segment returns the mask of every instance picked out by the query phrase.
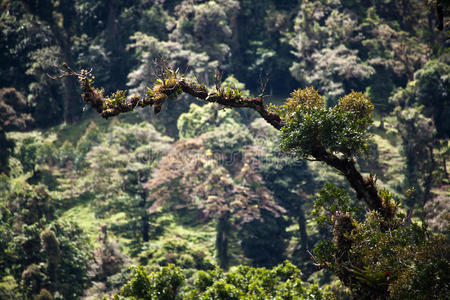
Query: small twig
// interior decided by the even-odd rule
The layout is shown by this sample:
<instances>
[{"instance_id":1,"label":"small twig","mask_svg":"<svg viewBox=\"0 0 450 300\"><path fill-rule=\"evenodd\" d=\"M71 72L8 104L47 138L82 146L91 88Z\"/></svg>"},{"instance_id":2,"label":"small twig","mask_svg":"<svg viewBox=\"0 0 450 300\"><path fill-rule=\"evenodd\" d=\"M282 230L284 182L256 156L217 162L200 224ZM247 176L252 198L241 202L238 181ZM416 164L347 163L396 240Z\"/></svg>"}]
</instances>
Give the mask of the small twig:
<instances>
[{"instance_id":1,"label":"small twig","mask_svg":"<svg viewBox=\"0 0 450 300\"><path fill-rule=\"evenodd\" d=\"M318 261L315 256L311 253L311 250L310 252L308 248L306 251L309 255L310 257L313 261L313 265L319 268L321 268L321 269L325 267L325 265L319 262Z\"/></svg>"},{"instance_id":2,"label":"small twig","mask_svg":"<svg viewBox=\"0 0 450 300\"><path fill-rule=\"evenodd\" d=\"M62 64L65 69L65 70L58 68L61 74L56 76L51 76L51 75L47 73L46 75L53 80L55 80L66 77L71 76L75 76L79 78L86 78L87 75L82 74L74 71L65 63ZM92 69L90 69L87 73L87 74L91 74L92 73Z\"/></svg>"},{"instance_id":3,"label":"small twig","mask_svg":"<svg viewBox=\"0 0 450 300\"><path fill-rule=\"evenodd\" d=\"M162 81L162 82L164 86L164 79L166 79L166 71L170 69L168 66L168 65L167 61L165 57L154 58L155 70L153 73L154 76L158 79Z\"/></svg>"},{"instance_id":4,"label":"small twig","mask_svg":"<svg viewBox=\"0 0 450 300\"><path fill-rule=\"evenodd\" d=\"M220 93L221 93L222 87L222 78L223 74L222 69L221 71L219 67L215 72L215 78L214 76L216 91Z\"/></svg>"},{"instance_id":5,"label":"small twig","mask_svg":"<svg viewBox=\"0 0 450 300\"><path fill-rule=\"evenodd\" d=\"M265 93L266 88L269 81L269 73L266 73L265 79L263 80L261 72L259 75L260 87L260 92L259 97L263 98Z\"/></svg>"}]
</instances>

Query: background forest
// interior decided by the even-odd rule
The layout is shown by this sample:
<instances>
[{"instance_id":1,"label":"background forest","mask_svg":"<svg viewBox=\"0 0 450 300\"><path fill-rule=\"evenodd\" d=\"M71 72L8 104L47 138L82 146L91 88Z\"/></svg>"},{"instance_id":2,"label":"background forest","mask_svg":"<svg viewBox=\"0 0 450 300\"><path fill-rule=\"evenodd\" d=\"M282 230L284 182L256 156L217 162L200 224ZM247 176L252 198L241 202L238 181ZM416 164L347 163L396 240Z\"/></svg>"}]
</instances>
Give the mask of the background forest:
<instances>
[{"instance_id":1,"label":"background forest","mask_svg":"<svg viewBox=\"0 0 450 300\"><path fill-rule=\"evenodd\" d=\"M450 293L449 222L450 95L449 2L437 0L320 0L316 1L270 0L147 0L133 1L1 0L0 11L0 299L100 299L104 296L152 299L349 299L350 294L366 289L387 290L388 294L366 294L366 299L433 299L443 299ZM106 95L118 90L129 90L129 94L147 94L161 70L161 57L172 67L208 89L220 86L230 94L245 97L266 93L265 102L277 105L298 96L293 90L314 86L327 107L333 107L353 91L363 92L374 103L373 123L367 124L370 137L356 156L357 166L365 176L371 174L384 197L394 201L403 223L388 238L374 228L376 220L338 171L317 161L304 160L279 149L283 137L254 111L247 108L231 109L186 95L168 99L163 106L142 108L104 120L82 100L79 84L73 76L54 80L64 62L74 70L92 69L97 87L103 87ZM339 242L321 206L328 204L353 216L361 242L358 255L375 258L384 269L351 269L362 287L339 280L341 267L320 264L331 256L327 249ZM407 249L393 262L391 249ZM111 101L127 97L116 91ZM405 263L415 250L414 264Z\"/></svg>"}]
</instances>

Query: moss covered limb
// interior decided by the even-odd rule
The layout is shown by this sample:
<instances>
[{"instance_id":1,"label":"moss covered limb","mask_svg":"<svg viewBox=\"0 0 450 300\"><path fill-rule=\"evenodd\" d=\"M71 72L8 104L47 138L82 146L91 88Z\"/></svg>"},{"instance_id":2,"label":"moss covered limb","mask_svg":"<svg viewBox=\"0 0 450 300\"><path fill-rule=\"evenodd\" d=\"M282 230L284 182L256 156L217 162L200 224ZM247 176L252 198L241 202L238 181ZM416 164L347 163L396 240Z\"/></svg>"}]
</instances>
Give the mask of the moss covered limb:
<instances>
[{"instance_id":1,"label":"moss covered limb","mask_svg":"<svg viewBox=\"0 0 450 300\"><path fill-rule=\"evenodd\" d=\"M228 107L245 107L254 109L270 124L277 129L280 130L282 126L282 121L280 117L277 113L269 111L265 105L262 96L254 97L245 97L236 89L227 89L211 90L203 85L188 81L178 72L168 68L165 71L166 76L158 79L156 83L152 88L148 88L145 96L135 95L127 97L125 91L117 91L108 97L104 96L104 90L93 87L93 81L94 77L91 72L84 70L79 73L74 72L69 68L65 68L68 70L61 76L77 76L80 82L83 90L82 98L85 102L90 104L102 117L106 118L131 111L137 106L143 107L148 106L153 106L155 114L159 113L165 101L171 96L178 96L183 93L185 93L202 100L219 104Z\"/></svg>"}]
</instances>

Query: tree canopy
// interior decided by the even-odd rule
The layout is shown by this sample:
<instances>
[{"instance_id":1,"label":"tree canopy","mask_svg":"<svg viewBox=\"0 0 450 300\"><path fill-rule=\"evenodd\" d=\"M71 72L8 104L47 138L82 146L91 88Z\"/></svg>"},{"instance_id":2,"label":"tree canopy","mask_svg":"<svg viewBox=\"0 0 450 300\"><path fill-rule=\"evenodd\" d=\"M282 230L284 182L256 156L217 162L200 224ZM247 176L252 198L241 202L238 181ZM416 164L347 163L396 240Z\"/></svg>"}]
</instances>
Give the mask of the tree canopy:
<instances>
[{"instance_id":1,"label":"tree canopy","mask_svg":"<svg viewBox=\"0 0 450 300\"><path fill-rule=\"evenodd\" d=\"M448 190L449 174L449 1L253 0L66 1L62 0L16 1L0 1L0 231L0 298L11 299L121 299L279 299L447 299L450 279Z\"/></svg>"}]
</instances>

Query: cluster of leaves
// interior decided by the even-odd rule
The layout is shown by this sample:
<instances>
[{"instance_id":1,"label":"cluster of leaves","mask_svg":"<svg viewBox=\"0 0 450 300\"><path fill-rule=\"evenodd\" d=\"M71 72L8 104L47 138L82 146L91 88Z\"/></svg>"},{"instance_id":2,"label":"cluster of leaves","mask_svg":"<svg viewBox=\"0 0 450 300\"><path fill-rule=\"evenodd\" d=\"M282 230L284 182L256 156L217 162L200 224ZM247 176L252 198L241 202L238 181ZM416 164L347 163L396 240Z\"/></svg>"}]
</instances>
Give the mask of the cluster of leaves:
<instances>
[{"instance_id":1,"label":"cluster of leaves","mask_svg":"<svg viewBox=\"0 0 450 300\"><path fill-rule=\"evenodd\" d=\"M223 126L236 126L237 124L235 120L240 118L239 117L236 111L222 109L217 105L212 105L200 106L194 103L190 105L189 111L183 114L178 118L177 125L180 138L191 138L196 137L204 133L214 130L219 124Z\"/></svg>"},{"instance_id":2,"label":"cluster of leaves","mask_svg":"<svg viewBox=\"0 0 450 300\"><path fill-rule=\"evenodd\" d=\"M178 295L179 289L185 278L180 269L180 268L171 265L162 268L161 271L148 274L143 267L137 267L135 271L135 277L123 287L121 294L127 297L131 297L135 299L177 299Z\"/></svg>"},{"instance_id":3,"label":"cluster of leaves","mask_svg":"<svg viewBox=\"0 0 450 300\"><path fill-rule=\"evenodd\" d=\"M295 266L287 261L271 269L239 266L226 273L219 269L197 272L194 283L190 286L182 287L184 276L179 268L172 265L164 267L160 271L149 274L141 267L136 268L134 278L121 290L121 295L135 299L258 299L324 299L331 294L320 291L316 285L305 284L301 279L301 271Z\"/></svg>"},{"instance_id":4,"label":"cluster of leaves","mask_svg":"<svg viewBox=\"0 0 450 300\"><path fill-rule=\"evenodd\" d=\"M170 238L163 241L160 247L150 243L139 255L139 263L143 265L156 266L166 266L170 264L174 264L179 267L183 268L185 272L189 270L205 270L214 268L215 263L212 256L207 252L196 244L189 241L171 238Z\"/></svg>"},{"instance_id":5,"label":"cluster of leaves","mask_svg":"<svg viewBox=\"0 0 450 300\"><path fill-rule=\"evenodd\" d=\"M321 147L332 153L340 153L346 157L350 157L361 151L366 149L368 140L367 129L371 122L371 114L373 107L370 101L361 93L357 92L353 92L339 99L338 105L330 108L325 106L322 98L314 88L310 87L302 90L295 91L282 107L277 109L285 122L285 126L282 129L282 135L281 148L286 151L293 154L297 157L304 158L312 158Z\"/></svg>"}]
</instances>

